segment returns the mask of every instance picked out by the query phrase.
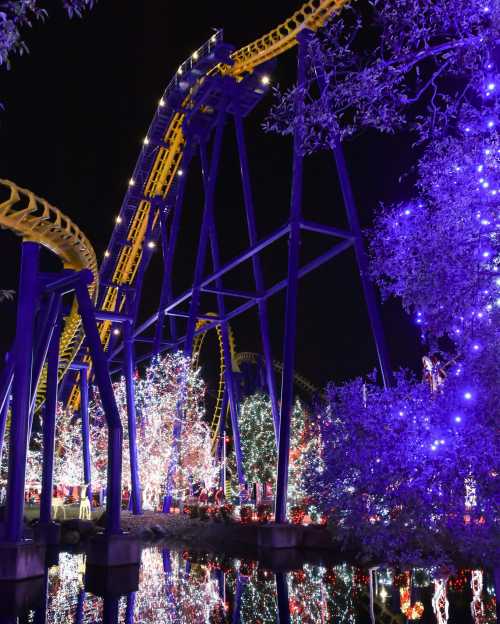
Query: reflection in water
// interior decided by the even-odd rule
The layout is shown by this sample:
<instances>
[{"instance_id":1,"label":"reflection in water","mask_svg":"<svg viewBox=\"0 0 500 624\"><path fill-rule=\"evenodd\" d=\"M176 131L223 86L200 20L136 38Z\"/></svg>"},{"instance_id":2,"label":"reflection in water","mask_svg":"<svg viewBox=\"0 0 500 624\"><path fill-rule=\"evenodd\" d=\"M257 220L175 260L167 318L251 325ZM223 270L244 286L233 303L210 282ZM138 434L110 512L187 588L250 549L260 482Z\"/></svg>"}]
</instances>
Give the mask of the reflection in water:
<instances>
[{"instance_id":1,"label":"reflection in water","mask_svg":"<svg viewBox=\"0 0 500 624\"><path fill-rule=\"evenodd\" d=\"M435 616L436 616L437 624L448 624L449 616L449 602L447 596L447 578L434 579L434 594L432 600L432 605Z\"/></svg>"},{"instance_id":2,"label":"reflection in water","mask_svg":"<svg viewBox=\"0 0 500 624\"><path fill-rule=\"evenodd\" d=\"M347 564L324 566L304 564L300 569L287 573L270 571L254 561L233 559L221 556L193 555L156 548L147 548L143 550L138 591L121 597L97 597L85 591L85 556L60 553L59 565L49 569L47 578L48 596L46 607L30 615L29 622L49 624L121 623L130 624L275 624L359 624L381 622L396 624L418 620L440 624L491 624L495 622L495 600L492 577L481 570L463 571L451 578L440 577L429 570L415 570L397 573L389 569L371 568L365 571Z\"/></svg>"}]
</instances>

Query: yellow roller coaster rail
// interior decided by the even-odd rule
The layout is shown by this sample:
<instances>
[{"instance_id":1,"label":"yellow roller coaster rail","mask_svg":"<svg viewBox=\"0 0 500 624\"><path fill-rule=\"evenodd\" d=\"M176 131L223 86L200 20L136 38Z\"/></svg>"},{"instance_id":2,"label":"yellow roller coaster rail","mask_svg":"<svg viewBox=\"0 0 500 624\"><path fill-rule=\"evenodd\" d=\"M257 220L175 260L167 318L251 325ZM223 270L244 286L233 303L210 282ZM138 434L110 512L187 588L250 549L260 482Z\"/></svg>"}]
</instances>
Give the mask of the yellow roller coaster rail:
<instances>
[{"instance_id":1,"label":"yellow roller coaster rail","mask_svg":"<svg viewBox=\"0 0 500 624\"><path fill-rule=\"evenodd\" d=\"M322 26L334 14L338 12L347 4L349 0L310 0L284 22L262 37L234 52L230 57L234 64L226 71L235 77L247 72L251 72L259 65L280 55L296 45L297 37L301 30L308 29L315 31Z\"/></svg>"},{"instance_id":2,"label":"yellow roller coaster rail","mask_svg":"<svg viewBox=\"0 0 500 624\"><path fill-rule=\"evenodd\" d=\"M215 405L211 423L211 434L212 448L215 449L219 427L220 419L222 415L223 401L225 389L225 372L226 364L224 355L221 325L216 325L216 329L219 347L219 378ZM193 368L198 368L201 351L204 340L208 331L208 329L197 334L194 339L192 360L193 364ZM234 334L229 324L228 331L232 370L239 373L239 368L237 360ZM206 319L197 321L196 329L199 330L211 323ZM216 314L209 313L208 316L216 316Z\"/></svg>"},{"instance_id":3,"label":"yellow roller coaster rail","mask_svg":"<svg viewBox=\"0 0 500 624\"><path fill-rule=\"evenodd\" d=\"M11 181L0 179L0 191L3 195L7 193L8 197L0 202L0 227L11 231L25 240L36 242L47 248L60 258L65 268L77 271L90 269L95 279L88 290L94 303L98 290L98 275L96 255L88 239L76 225L58 209L28 190L21 188ZM83 339L83 333L77 305L75 300L69 315L66 319L60 342L60 366L59 373L60 379L65 374L76 355ZM37 405L45 394L46 374L44 370L37 392Z\"/></svg>"},{"instance_id":4,"label":"yellow roller coaster rail","mask_svg":"<svg viewBox=\"0 0 500 624\"><path fill-rule=\"evenodd\" d=\"M121 311L125 302L125 296L119 297L118 287L133 284L143 252L148 222L152 208L151 199L155 197L166 198L180 167L186 143L182 126L185 119L185 112L175 112L167 128L142 193L144 198L140 202L128 231L126 244L121 248L112 277L112 285L107 286L100 309L110 312ZM263 63L280 55L296 45L298 34L304 29L317 30L332 16L348 4L348 0L309 0L287 20L262 37L231 54L232 65L219 64L200 77L198 81L191 89L184 100L181 109L187 111L192 103L192 95L197 88L207 77L216 73L230 75L236 78L252 71ZM111 324L108 320L100 324L100 334L103 345L107 347L110 338ZM73 409L78 408L79 396L78 386L74 385L68 406ZM158 218L158 212L153 217L153 224ZM165 103L160 101L159 107L163 107ZM132 186L136 182L131 180Z\"/></svg>"}]
</instances>

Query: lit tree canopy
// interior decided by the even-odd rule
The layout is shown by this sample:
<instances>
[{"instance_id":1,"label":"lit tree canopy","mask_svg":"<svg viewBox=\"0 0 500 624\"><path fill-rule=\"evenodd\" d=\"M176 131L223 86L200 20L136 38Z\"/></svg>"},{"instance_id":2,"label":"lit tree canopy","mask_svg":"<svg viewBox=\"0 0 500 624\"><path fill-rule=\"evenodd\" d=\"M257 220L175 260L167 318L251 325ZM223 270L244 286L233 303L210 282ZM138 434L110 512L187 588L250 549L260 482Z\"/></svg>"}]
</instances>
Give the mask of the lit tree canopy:
<instances>
[{"instance_id":1,"label":"lit tree canopy","mask_svg":"<svg viewBox=\"0 0 500 624\"><path fill-rule=\"evenodd\" d=\"M417 321L431 338L447 335L460 344L488 328L498 327L500 307L500 144L498 132L488 129L488 119L481 122L483 132L479 132L476 126L466 125L476 131L465 132L459 137L449 137L430 144L418 166L417 200L379 210L370 241L373 261L373 274L381 287L383 295L400 297L406 310L417 315Z\"/></svg>"},{"instance_id":2,"label":"lit tree canopy","mask_svg":"<svg viewBox=\"0 0 500 624\"><path fill-rule=\"evenodd\" d=\"M493 428L482 416L482 410L487 409L489 400L487 382L482 384L471 374L467 381L478 381L475 392L469 399L464 391L463 378L451 375L446 384L446 392L432 395L427 386L400 373L395 387L384 390L371 381L366 384L359 379L341 386L329 386L327 406L318 418L324 442L322 470L309 472L307 481L311 494L326 512L331 514L336 535L351 545L353 537L360 541L370 555L387 557L387 561L399 561L407 557L416 561L425 555L425 547L432 543L434 555L436 543L452 535L457 547L467 549L467 537L479 534L485 541L482 546L477 542L469 553L478 558L491 556L484 544L493 544L498 538L496 524L495 493L498 487L499 447ZM474 505L469 505L473 518L469 524L464 523L464 515L467 511L467 483L473 482L475 486ZM439 536L437 542L429 542L425 534Z\"/></svg>"},{"instance_id":3,"label":"lit tree canopy","mask_svg":"<svg viewBox=\"0 0 500 624\"><path fill-rule=\"evenodd\" d=\"M12 54L23 54L29 50L22 38L21 30L27 27L31 27L34 20L44 20L48 14L47 10L43 7L43 3L38 0L5 0L0 3L0 66L4 64L8 65ZM61 0L61 5L70 17L76 16L80 17L85 9L94 7L95 0Z\"/></svg>"},{"instance_id":4,"label":"lit tree canopy","mask_svg":"<svg viewBox=\"0 0 500 624\"><path fill-rule=\"evenodd\" d=\"M368 128L391 133L401 129L415 129L420 139L426 140L441 135L455 124L465 102L470 100L488 84L495 81L492 58L500 36L500 0L374 0L345 10L333 17L329 24L312 37L308 50L310 64L309 81L320 80L320 92L307 90L304 114L296 118L294 102L296 87L282 94L277 91L277 102L266 125L267 129L288 135L300 123L306 152L332 146L338 140Z\"/></svg>"}]
</instances>

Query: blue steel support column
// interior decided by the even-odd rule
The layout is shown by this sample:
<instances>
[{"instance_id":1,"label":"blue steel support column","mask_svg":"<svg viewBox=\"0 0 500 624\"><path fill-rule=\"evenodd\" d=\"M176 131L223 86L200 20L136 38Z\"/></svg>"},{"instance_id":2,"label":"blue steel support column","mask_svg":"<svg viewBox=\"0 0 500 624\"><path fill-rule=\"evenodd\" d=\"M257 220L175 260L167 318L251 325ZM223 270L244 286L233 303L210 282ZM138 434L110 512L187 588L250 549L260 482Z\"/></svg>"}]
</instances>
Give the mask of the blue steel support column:
<instances>
[{"instance_id":1,"label":"blue steel support column","mask_svg":"<svg viewBox=\"0 0 500 624\"><path fill-rule=\"evenodd\" d=\"M46 399L43 423L43 457L42 480L42 488L40 500L40 524L49 524L51 520L51 511L52 501L56 425L56 419L58 392L59 345L60 346L61 323L60 319L56 321L50 344L47 361L47 382Z\"/></svg>"},{"instance_id":2,"label":"blue steel support column","mask_svg":"<svg viewBox=\"0 0 500 624\"><path fill-rule=\"evenodd\" d=\"M186 154L183 159L181 169L183 173L178 184L177 194L168 241L166 239L166 233L162 245L164 265L164 270L162 288L160 299L160 311L172 298L172 282L173 266L176 248L176 244L180 229L186 183L187 178L186 169L189 164L191 158L190 154ZM164 314L160 314L157 321L154 347L155 353L159 353L161 341L163 335L164 319ZM177 340L177 325L176 320L172 315L169 317L170 333L172 340ZM162 230L162 237L164 234L164 230Z\"/></svg>"},{"instance_id":3,"label":"blue steel support column","mask_svg":"<svg viewBox=\"0 0 500 624\"><path fill-rule=\"evenodd\" d=\"M209 228L211 207L209 201L213 198L216 176L211 174L217 170L220 156L225 118L225 110L223 106L219 111L217 119L217 125L214 142L210 179L206 195L202 221L193 282L193 286L184 348L184 352L187 357L192 357L193 342L198 314L201 291L201 285L206 256L209 233ZM172 485L175 467L178 460L179 452L180 438L182 431L183 411L184 407L182 397L177 406L177 416L173 427L172 454L167 474L166 487L166 494L164 502L163 511L168 514L172 499Z\"/></svg>"},{"instance_id":4,"label":"blue steel support column","mask_svg":"<svg viewBox=\"0 0 500 624\"><path fill-rule=\"evenodd\" d=\"M222 144L223 133L226 115L224 106L222 106L218 114L212 157L210 165L210 171L205 193L205 202L198 249L195 267L195 271L189 313L189 318L186 333L185 354L191 357L193 344L194 335L199 308L202 281L210 230L210 218L213 208L214 194Z\"/></svg>"},{"instance_id":5,"label":"blue steel support column","mask_svg":"<svg viewBox=\"0 0 500 624\"><path fill-rule=\"evenodd\" d=\"M27 241L22 243L22 249L15 342L13 395L10 440L6 522L6 541L15 543L22 540L27 450L28 446L28 431L29 425L35 318L38 295L38 267L40 247L38 243Z\"/></svg>"},{"instance_id":6,"label":"blue steel support column","mask_svg":"<svg viewBox=\"0 0 500 624\"><path fill-rule=\"evenodd\" d=\"M238 573L236 583L236 587L234 601L232 619L232 624L240 624L241 620L241 608L242 596L244 592L247 583L247 579L242 577L241 573Z\"/></svg>"},{"instance_id":7,"label":"blue steel support column","mask_svg":"<svg viewBox=\"0 0 500 624\"><path fill-rule=\"evenodd\" d=\"M82 442L83 450L83 475L84 483L88 485L88 497L90 502L92 502L91 462L90 443L89 404L89 395L88 372L85 368L80 371L80 387L81 403L80 407L81 417Z\"/></svg>"},{"instance_id":8,"label":"blue steel support column","mask_svg":"<svg viewBox=\"0 0 500 624\"><path fill-rule=\"evenodd\" d=\"M247 152L244 133L243 123L237 104L234 118L240 165L244 202L247 222L247 226L250 246L254 246L257 242L257 232ZM279 434L279 410L273 366L267 305L266 299L258 299L258 310L266 372L267 385L271 401L276 441L278 444ZM257 253L252 258L253 271L257 294L264 292L265 288L262 272L260 257Z\"/></svg>"},{"instance_id":9,"label":"blue steel support column","mask_svg":"<svg viewBox=\"0 0 500 624\"><path fill-rule=\"evenodd\" d=\"M76 610L75 617L75 624L83 624L84 620L84 607L85 603L86 593L84 589L80 589L78 594Z\"/></svg>"},{"instance_id":10,"label":"blue steel support column","mask_svg":"<svg viewBox=\"0 0 500 624\"><path fill-rule=\"evenodd\" d=\"M290 624L290 617L289 600L287 578L287 574L284 572L275 572L278 609L278 624Z\"/></svg>"},{"instance_id":11,"label":"blue steel support column","mask_svg":"<svg viewBox=\"0 0 500 624\"><path fill-rule=\"evenodd\" d=\"M141 490L138 460L136 424L137 426L135 399L134 365L133 331L131 322L126 322L123 324L124 340L124 371L126 387L127 408L129 439L129 447L132 494L131 492L132 510L134 515L142 515Z\"/></svg>"},{"instance_id":12,"label":"blue steel support column","mask_svg":"<svg viewBox=\"0 0 500 624\"><path fill-rule=\"evenodd\" d=\"M122 436L122 429L120 417L117 407L109 374L108 365L98 331L94 308L87 289L87 283L82 279L76 286L78 305L94 368L95 375L103 406L108 428L108 461L107 484L107 507L106 534L120 534L121 492Z\"/></svg>"},{"instance_id":13,"label":"blue steel support column","mask_svg":"<svg viewBox=\"0 0 500 624\"><path fill-rule=\"evenodd\" d=\"M10 397L13 380L13 359L8 351L5 356L5 360L0 379L0 466L2 459L6 426L10 404Z\"/></svg>"},{"instance_id":14,"label":"blue steel support column","mask_svg":"<svg viewBox=\"0 0 500 624\"><path fill-rule=\"evenodd\" d=\"M162 253L164 271L162 279L162 284L160 297L159 310L161 310L164 306L169 297L169 282L165 270L166 263L168 256L168 247L169 245L167 227L167 217L166 210L160 209L159 217L160 221L160 238ZM155 337L153 343L153 354L156 355L160 353L163 340L165 314L159 313L155 330Z\"/></svg>"},{"instance_id":15,"label":"blue steel support column","mask_svg":"<svg viewBox=\"0 0 500 624\"><path fill-rule=\"evenodd\" d=\"M8 412L10 405L10 399L7 398L4 402L3 408L0 412L0 466L2 459L3 453L4 441L6 426L8 416Z\"/></svg>"},{"instance_id":16,"label":"blue steel support column","mask_svg":"<svg viewBox=\"0 0 500 624\"><path fill-rule=\"evenodd\" d=\"M333 148L340 184L351 232L354 236L354 248L362 286L366 303L373 336L375 341L383 382L386 388L395 384L379 308L374 288L369 276L367 254L364 247L361 228L342 146L339 140Z\"/></svg>"},{"instance_id":17,"label":"blue steel support column","mask_svg":"<svg viewBox=\"0 0 500 624\"><path fill-rule=\"evenodd\" d=\"M218 458L220 462L220 487L223 491L225 496L226 486L226 417L228 397L227 396L227 390L225 390L223 397L219 427L219 453Z\"/></svg>"},{"instance_id":18,"label":"blue steel support column","mask_svg":"<svg viewBox=\"0 0 500 624\"><path fill-rule=\"evenodd\" d=\"M354 238L354 249L372 332L376 346L384 387L392 386L395 382L390 360L378 303L374 287L369 277L367 252L364 247L362 232L351 183L350 181L343 148L340 139L332 147L349 225ZM325 80L322 72L317 71L317 80L320 91L325 89Z\"/></svg>"},{"instance_id":19,"label":"blue steel support column","mask_svg":"<svg viewBox=\"0 0 500 624\"><path fill-rule=\"evenodd\" d=\"M41 325L36 331L38 338L36 342L36 347L34 351L34 360L32 382L32 394L30 406L30 434L36 401L36 391L47 355L52 335L60 310L60 295L53 293L47 305L43 307L45 315Z\"/></svg>"},{"instance_id":20,"label":"blue steel support column","mask_svg":"<svg viewBox=\"0 0 500 624\"><path fill-rule=\"evenodd\" d=\"M307 41L310 35L310 31L302 31L299 36L298 65L298 90L295 103L295 112L299 120L294 136L293 157L293 170L288 257L288 278L286 300L281 401L275 512L275 519L278 524L286 521L291 423L291 415L293 400L293 384L296 342L296 329L300 240L301 235L300 228L301 209L303 189L303 167L301 118L304 106L303 97L303 88L305 84Z\"/></svg>"},{"instance_id":21,"label":"blue steel support column","mask_svg":"<svg viewBox=\"0 0 500 624\"><path fill-rule=\"evenodd\" d=\"M222 346L225 365L224 374L229 401L233 439L235 451L238 479L241 497L244 491L245 485L243 462L238 416L239 409L235 394L235 385L233 376L231 350L227 323L222 320L221 325ZM213 268L216 273L220 267L220 256L216 228L214 218L214 204L215 180L219 167L210 167L210 176L207 180L208 165L205 146L201 146L200 153L207 195L208 227L211 249ZM225 318L225 304L223 294L216 294L219 319ZM223 289L222 277L215 280L217 289Z\"/></svg>"},{"instance_id":22,"label":"blue steel support column","mask_svg":"<svg viewBox=\"0 0 500 624\"><path fill-rule=\"evenodd\" d=\"M134 617L136 597L136 592L132 592L127 595L126 603L125 624L134 624Z\"/></svg>"}]
</instances>

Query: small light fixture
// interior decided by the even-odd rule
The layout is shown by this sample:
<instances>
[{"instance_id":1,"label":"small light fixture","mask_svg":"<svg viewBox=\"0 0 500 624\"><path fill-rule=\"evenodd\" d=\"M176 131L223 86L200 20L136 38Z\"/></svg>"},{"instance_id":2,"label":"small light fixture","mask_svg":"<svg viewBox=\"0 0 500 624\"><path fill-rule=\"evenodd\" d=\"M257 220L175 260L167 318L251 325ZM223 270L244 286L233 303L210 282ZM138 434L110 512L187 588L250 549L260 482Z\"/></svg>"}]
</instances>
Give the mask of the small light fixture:
<instances>
[{"instance_id":1,"label":"small light fixture","mask_svg":"<svg viewBox=\"0 0 500 624\"><path fill-rule=\"evenodd\" d=\"M166 104L165 103L162 97L159 101L159 106L162 107Z\"/></svg>"},{"instance_id":2,"label":"small light fixture","mask_svg":"<svg viewBox=\"0 0 500 624\"><path fill-rule=\"evenodd\" d=\"M195 61L199 59L199 55L197 51L195 51L192 55L193 60L195 60Z\"/></svg>"},{"instance_id":3,"label":"small light fixture","mask_svg":"<svg viewBox=\"0 0 500 624\"><path fill-rule=\"evenodd\" d=\"M129 186L134 186L135 184L135 180L132 178L130 178L129 183L128 182Z\"/></svg>"},{"instance_id":4,"label":"small light fixture","mask_svg":"<svg viewBox=\"0 0 500 624\"><path fill-rule=\"evenodd\" d=\"M113 334L116 336L120 334L120 329L116 328L114 329L113 330Z\"/></svg>"},{"instance_id":5,"label":"small light fixture","mask_svg":"<svg viewBox=\"0 0 500 624\"><path fill-rule=\"evenodd\" d=\"M104 255L107 259L108 256L109 258L111 254L110 253L107 249L104 253Z\"/></svg>"},{"instance_id":6,"label":"small light fixture","mask_svg":"<svg viewBox=\"0 0 500 624\"><path fill-rule=\"evenodd\" d=\"M156 247L156 243L153 241L149 241L147 244L148 248L153 249Z\"/></svg>"},{"instance_id":7,"label":"small light fixture","mask_svg":"<svg viewBox=\"0 0 500 624\"><path fill-rule=\"evenodd\" d=\"M144 145L149 145L150 141L148 137L145 137L143 141Z\"/></svg>"},{"instance_id":8,"label":"small light fixture","mask_svg":"<svg viewBox=\"0 0 500 624\"><path fill-rule=\"evenodd\" d=\"M215 43L217 39L217 35L215 33L211 38L211 42L214 43Z\"/></svg>"},{"instance_id":9,"label":"small light fixture","mask_svg":"<svg viewBox=\"0 0 500 624\"><path fill-rule=\"evenodd\" d=\"M266 86L270 84L271 80L269 76L270 75L264 75L261 77L261 81L262 85Z\"/></svg>"},{"instance_id":10,"label":"small light fixture","mask_svg":"<svg viewBox=\"0 0 500 624\"><path fill-rule=\"evenodd\" d=\"M183 176L184 173L182 169L179 169L177 173L178 176Z\"/></svg>"},{"instance_id":11,"label":"small light fixture","mask_svg":"<svg viewBox=\"0 0 500 624\"><path fill-rule=\"evenodd\" d=\"M116 222L117 224L121 224L122 222L122 218L119 214L116 218Z\"/></svg>"},{"instance_id":12,"label":"small light fixture","mask_svg":"<svg viewBox=\"0 0 500 624\"><path fill-rule=\"evenodd\" d=\"M177 71L178 76L179 75L182 75L183 73L182 67L179 67Z\"/></svg>"}]
</instances>

